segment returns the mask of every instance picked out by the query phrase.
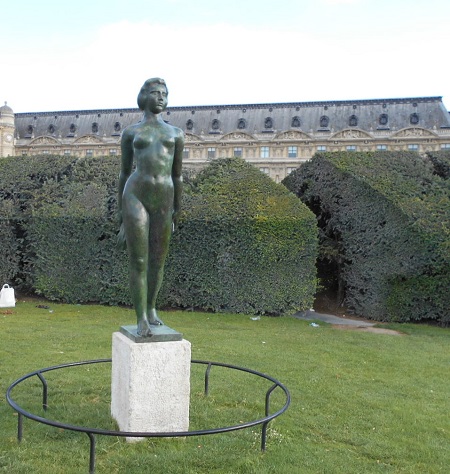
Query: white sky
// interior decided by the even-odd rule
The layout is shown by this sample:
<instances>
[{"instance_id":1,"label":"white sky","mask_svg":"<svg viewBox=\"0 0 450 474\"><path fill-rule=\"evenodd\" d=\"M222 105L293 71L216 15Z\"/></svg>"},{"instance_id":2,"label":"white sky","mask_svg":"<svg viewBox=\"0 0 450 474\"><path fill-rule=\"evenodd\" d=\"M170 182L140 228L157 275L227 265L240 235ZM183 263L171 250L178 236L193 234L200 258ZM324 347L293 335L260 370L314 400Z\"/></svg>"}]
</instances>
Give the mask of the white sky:
<instances>
[{"instance_id":1,"label":"white sky","mask_svg":"<svg viewBox=\"0 0 450 474\"><path fill-rule=\"evenodd\" d=\"M71 0L18 0L2 2L0 36L0 105L6 100L15 112L28 112L120 108L136 107L136 96L145 79L156 76L165 78L170 89L169 106L208 105L433 96L443 96L444 102L450 109L450 0Z\"/></svg>"}]
</instances>

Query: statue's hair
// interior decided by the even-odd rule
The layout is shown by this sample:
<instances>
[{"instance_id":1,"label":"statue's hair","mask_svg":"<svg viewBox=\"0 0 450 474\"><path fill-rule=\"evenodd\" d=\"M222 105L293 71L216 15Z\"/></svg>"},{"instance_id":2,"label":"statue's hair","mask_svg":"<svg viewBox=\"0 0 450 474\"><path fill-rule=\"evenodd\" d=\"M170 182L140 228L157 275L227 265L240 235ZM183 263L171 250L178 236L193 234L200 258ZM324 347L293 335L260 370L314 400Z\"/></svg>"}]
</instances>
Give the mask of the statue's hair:
<instances>
[{"instance_id":1,"label":"statue's hair","mask_svg":"<svg viewBox=\"0 0 450 474\"><path fill-rule=\"evenodd\" d=\"M148 88L156 84L165 86L167 92L168 94L168 89L165 80L160 78L150 78L145 81L138 95L137 100L138 107L142 110L144 109L144 104L143 102L145 99L144 95L147 89Z\"/></svg>"}]
</instances>

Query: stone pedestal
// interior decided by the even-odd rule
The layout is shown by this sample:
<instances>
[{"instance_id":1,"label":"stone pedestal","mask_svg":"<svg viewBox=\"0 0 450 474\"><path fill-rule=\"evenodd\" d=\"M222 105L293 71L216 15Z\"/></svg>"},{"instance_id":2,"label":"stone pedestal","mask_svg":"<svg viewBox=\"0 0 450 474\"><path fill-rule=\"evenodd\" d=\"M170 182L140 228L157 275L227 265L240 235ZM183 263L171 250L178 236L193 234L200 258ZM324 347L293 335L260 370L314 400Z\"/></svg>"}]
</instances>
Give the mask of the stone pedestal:
<instances>
[{"instance_id":1,"label":"stone pedestal","mask_svg":"<svg viewBox=\"0 0 450 474\"><path fill-rule=\"evenodd\" d=\"M190 376L191 354L191 345L189 341L181 340L159 342L136 342L122 333L117 332L113 334L112 353L111 415L118 423L120 431L139 432L175 432L188 431L189 424ZM129 437L126 441L135 441L144 439L140 438ZM153 338L146 338L147 341Z\"/></svg>"}]
</instances>

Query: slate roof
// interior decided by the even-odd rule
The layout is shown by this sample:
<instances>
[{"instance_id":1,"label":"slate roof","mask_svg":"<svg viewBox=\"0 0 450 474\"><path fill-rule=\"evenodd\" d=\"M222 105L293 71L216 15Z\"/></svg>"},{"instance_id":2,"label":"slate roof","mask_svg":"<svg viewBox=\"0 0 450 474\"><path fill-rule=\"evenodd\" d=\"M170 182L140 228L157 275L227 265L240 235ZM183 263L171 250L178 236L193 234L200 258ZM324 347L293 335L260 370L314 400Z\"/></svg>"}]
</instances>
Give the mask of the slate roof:
<instances>
[{"instance_id":1,"label":"slate roof","mask_svg":"<svg viewBox=\"0 0 450 474\"><path fill-rule=\"evenodd\" d=\"M251 134L267 133L268 138L274 133L289 130L298 130L316 134L322 131L330 131L334 132L350 128L356 128L367 131L386 130L392 131L410 127L421 127L432 130L450 128L450 116L442 101L442 97L422 97L412 98L280 103L169 107L162 115L165 120L187 132L199 135L221 136L238 130ZM16 137L20 139L42 136L52 136L56 138L74 138L92 134L105 138L117 139L125 127L142 119L142 113L138 108L122 109L90 110L23 113L15 114Z\"/></svg>"}]
</instances>

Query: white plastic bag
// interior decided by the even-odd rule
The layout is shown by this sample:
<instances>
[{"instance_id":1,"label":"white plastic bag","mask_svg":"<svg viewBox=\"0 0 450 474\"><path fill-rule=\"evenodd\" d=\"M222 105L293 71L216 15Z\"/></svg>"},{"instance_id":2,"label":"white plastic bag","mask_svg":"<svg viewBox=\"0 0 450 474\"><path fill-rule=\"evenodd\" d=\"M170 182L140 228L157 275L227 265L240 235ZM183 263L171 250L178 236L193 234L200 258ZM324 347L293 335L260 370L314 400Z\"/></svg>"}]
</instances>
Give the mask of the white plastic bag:
<instances>
[{"instance_id":1,"label":"white plastic bag","mask_svg":"<svg viewBox=\"0 0 450 474\"><path fill-rule=\"evenodd\" d=\"M0 292L0 307L15 307L15 298L14 289L7 284L4 284Z\"/></svg>"}]
</instances>

